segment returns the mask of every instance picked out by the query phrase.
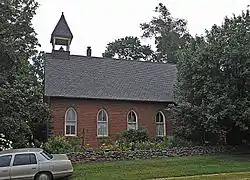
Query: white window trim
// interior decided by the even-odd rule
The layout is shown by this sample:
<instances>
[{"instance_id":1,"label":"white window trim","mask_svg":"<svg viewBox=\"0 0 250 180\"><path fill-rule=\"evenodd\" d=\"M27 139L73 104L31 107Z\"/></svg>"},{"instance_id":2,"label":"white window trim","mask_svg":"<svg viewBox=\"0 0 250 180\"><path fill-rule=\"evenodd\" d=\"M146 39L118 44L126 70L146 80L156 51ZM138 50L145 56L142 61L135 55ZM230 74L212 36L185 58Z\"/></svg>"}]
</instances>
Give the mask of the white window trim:
<instances>
[{"instance_id":1,"label":"white window trim","mask_svg":"<svg viewBox=\"0 0 250 180\"><path fill-rule=\"evenodd\" d=\"M136 130L138 130L138 118L137 113L133 110L131 110L127 113L127 130L130 130L128 128L128 124L131 123L132 125L132 123L128 121L129 120L128 117L130 112L133 112L135 114L136 118L136 123L135 121L136 126Z\"/></svg>"},{"instance_id":2,"label":"white window trim","mask_svg":"<svg viewBox=\"0 0 250 180\"><path fill-rule=\"evenodd\" d=\"M166 119L164 113L161 111L159 111L156 113L155 120L156 126L158 122L157 121L157 114L160 113L163 117L163 122L164 130L163 128L164 132L164 135L157 135L157 130L156 133L157 138L158 137L162 137L166 136Z\"/></svg>"},{"instance_id":3,"label":"white window trim","mask_svg":"<svg viewBox=\"0 0 250 180\"><path fill-rule=\"evenodd\" d=\"M77 128L78 116L76 110L73 108L71 107L67 109L65 113L65 118L64 122L65 126L64 128L65 132L64 131L65 136L72 137L76 137L77 135ZM75 134L66 134L67 118L66 120L67 114L67 113L69 110L73 110L74 111L76 115L75 130Z\"/></svg>"},{"instance_id":4,"label":"white window trim","mask_svg":"<svg viewBox=\"0 0 250 180\"><path fill-rule=\"evenodd\" d=\"M97 137L108 137L109 135L109 130L108 132L109 128L109 119L108 114L106 110L102 108L102 109L99 110L97 114L97 126L96 131L97 129L96 133L97 131ZM98 135L98 123L101 122L103 123L103 121L99 121L99 117L98 119L99 113L103 110L104 111L107 117L106 120L107 118L107 135Z\"/></svg>"}]
</instances>

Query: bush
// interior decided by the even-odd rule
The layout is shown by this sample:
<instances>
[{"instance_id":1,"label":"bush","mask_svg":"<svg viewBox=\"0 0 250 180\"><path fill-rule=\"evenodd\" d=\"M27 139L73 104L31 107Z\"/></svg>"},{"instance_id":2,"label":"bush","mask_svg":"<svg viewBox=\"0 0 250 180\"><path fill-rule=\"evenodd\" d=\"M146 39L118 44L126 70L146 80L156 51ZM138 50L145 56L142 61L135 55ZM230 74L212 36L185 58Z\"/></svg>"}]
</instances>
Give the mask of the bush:
<instances>
[{"instance_id":1,"label":"bush","mask_svg":"<svg viewBox=\"0 0 250 180\"><path fill-rule=\"evenodd\" d=\"M4 134L0 134L0 151L7 150L7 149L11 149L12 148L11 144L12 146L12 142L8 140L7 141Z\"/></svg>"},{"instance_id":2,"label":"bush","mask_svg":"<svg viewBox=\"0 0 250 180\"><path fill-rule=\"evenodd\" d=\"M193 143L192 142L178 136L174 136L168 140L167 146L170 147L189 147L193 146Z\"/></svg>"},{"instance_id":3,"label":"bush","mask_svg":"<svg viewBox=\"0 0 250 180\"><path fill-rule=\"evenodd\" d=\"M140 142L134 143L134 148L137 150L158 150L166 148L168 144L167 145L168 141L168 139L165 135L165 137L156 137L144 142Z\"/></svg>"},{"instance_id":4,"label":"bush","mask_svg":"<svg viewBox=\"0 0 250 180\"><path fill-rule=\"evenodd\" d=\"M127 130L123 132L122 131L121 138L120 140L124 142L134 143L137 142L144 142L148 141L149 137L148 133L146 129L133 130L131 129L132 130Z\"/></svg>"},{"instance_id":5,"label":"bush","mask_svg":"<svg viewBox=\"0 0 250 180\"><path fill-rule=\"evenodd\" d=\"M75 137L72 137L68 139L68 144L70 145L71 149L71 151L75 152L79 152L83 150L81 147L81 144L79 139Z\"/></svg>"},{"instance_id":6,"label":"bush","mask_svg":"<svg viewBox=\"0 0 250 180\"><path fill-rule=\"evenodd\" d=\"M159 144L151 141L147 141L145 142L139 142L134 144L134 149L137 150L149 150L160 149L160 148L156 146Z\"/></svg>"},{"instance_id":7,"label":"bush","mask_svg":"<svg viewBox=\"0 0 250 180\"><path fill-rule=\"evenodd\" d=\"M110 137L98 137L98 146L101 146L110 144L114 144L115 140L114 138L109 136Z\"/></svg>"},{"instance_id":8,"label":"bush","mask_svg":"<svg viewBox=\"0 0 250 180\"><path fill-rule=\"evenodd\" d=\"M44 143L42 146L47 152L55 154L65 153L72 152L76 152L81 151L80 141L76 138L69 138L68 142L64 136L57 136L49 139L48 142Z\"/></svg>"},{"instance_id":9,"label":"bush","mask_svg":"<svg viewBox=\"0 0 250 180\"><path fill-rule=\"evenodd\" d=\"M117 140L115 146L118 147L119 150L125 150L123 151L132 150L153 150L166 148L168 145L168 141L167 137L157 137L150 139L148 134L147 130L143 129L138 129L140 130L129 130L122 132L118 137L117 135Z\"/></svg>"}]
</instances>

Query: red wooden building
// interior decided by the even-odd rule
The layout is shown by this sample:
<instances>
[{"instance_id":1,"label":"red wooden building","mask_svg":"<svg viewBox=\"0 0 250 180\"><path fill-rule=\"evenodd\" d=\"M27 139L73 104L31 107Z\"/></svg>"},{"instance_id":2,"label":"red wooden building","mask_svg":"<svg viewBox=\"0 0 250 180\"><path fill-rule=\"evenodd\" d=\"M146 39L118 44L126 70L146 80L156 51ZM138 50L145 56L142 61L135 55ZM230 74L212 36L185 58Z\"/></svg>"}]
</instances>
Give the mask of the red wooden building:
<instances>
[{"instance_id":1,"label":"red wooden building","mask_svg":"<svg viewBox=\"0 0 250 180\"><path fill-rule=\"evenodd\" d=\"M84 140L85 144L96 146L98 142L98 138L113 137L125 130L132 129L144 128L148 130L150 136L164 136L171 135L172 131L171 123L165 109L169 104L173 103L173 88L176 77L176 69L175 65L164 63L157 63L137 61L120 60L108 58L96 57L91 56L91 48L88 47L86 56L74 55L70 55L70 46L73 36L63 14L62 15L51 36L51 41L53 48L52 52L46 54L45 63L45 96L48 100L52 115L52 121L53 131L54 135L74 136L78 137ZM58 50L55 49L58 45L62 47ZM65 45L65 49L61 48Z\"/></svg>"}]
</instances>

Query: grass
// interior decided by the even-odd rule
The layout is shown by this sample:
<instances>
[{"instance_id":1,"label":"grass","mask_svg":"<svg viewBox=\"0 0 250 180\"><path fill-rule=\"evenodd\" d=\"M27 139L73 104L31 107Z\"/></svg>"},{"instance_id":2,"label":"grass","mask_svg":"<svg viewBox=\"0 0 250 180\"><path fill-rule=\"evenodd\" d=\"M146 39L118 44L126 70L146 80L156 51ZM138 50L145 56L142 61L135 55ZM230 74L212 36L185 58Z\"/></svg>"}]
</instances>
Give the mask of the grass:
<instances>
[{"instance_id":1,"label":"grass","mask_svg":"<svg viewBox=\"0 0 250 180\"><path fill-rule=\"evenodd\" d=\"M194 177L193 176L191 177L186 176L182 177L167 178L159 179L157 180L245 180L250 179L250 172L232 172L230 173L214 174L202 175L198 175Z\"/></svg>"},{"instance_id":2,"label":"grass","mask_svg":"<svg viewBox=\"0 0 250 180\"><path fill-rule=\"evenodd\" d=\"M250 171L250 163L249 156L239 156L220 155L216 156L204 156L182 157L175 157L159 158L144 160L125 161L109 162L100 163L84 164L80 164L74 165L74 179L77 180L134 180L150 179L159 178L175 177L208 174L218 173ZM229 174L228 178L235 179L235 177L241 176L245 178L248 177L250 178L250 173L242 173L244 174L230 175ZM218 176L210 177L199 177L198 179L223 179L227 178L227 174L222 177ZM196 179L198 178L187 178L188 179Z\"/></svg>"}]
</instances>

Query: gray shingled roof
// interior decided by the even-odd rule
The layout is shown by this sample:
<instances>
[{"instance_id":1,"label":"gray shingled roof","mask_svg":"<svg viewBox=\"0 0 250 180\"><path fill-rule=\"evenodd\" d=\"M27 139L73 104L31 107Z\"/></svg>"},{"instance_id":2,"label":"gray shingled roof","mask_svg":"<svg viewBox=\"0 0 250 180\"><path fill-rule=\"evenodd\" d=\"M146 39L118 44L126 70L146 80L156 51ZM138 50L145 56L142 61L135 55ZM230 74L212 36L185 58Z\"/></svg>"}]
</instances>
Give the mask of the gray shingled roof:
<instances>
[{"instance_id":1,"label":"gray shingled roof","mask_svg":"<svg viewBox=\"0 0 250 180\"><path fill-rule=\"evenodd\" d=\"M57 59L50 54L47 53L45 63L45 96L58 97L85 98L103 99L122 100L148 101L157 102L173 102L173 85L176 79L176 65L167 64L144 62L120 60L72 55L71 54L69 59Z\"/></svg>"},{"instance_id":2,"label":"gray shingled roof","mask_svg":"<svg viewBox=\"0 0 250 180\"><path fill-rule=\"evenodd\" d=\"M73 39L73 35L67 23L63 13L62 14L59 21L58 22L56 26L51 35L51 41L52 43L52 38L53 36L62 37L69 38Z\"/></svg>"}]
</instances>

